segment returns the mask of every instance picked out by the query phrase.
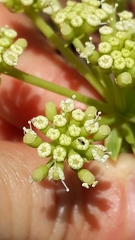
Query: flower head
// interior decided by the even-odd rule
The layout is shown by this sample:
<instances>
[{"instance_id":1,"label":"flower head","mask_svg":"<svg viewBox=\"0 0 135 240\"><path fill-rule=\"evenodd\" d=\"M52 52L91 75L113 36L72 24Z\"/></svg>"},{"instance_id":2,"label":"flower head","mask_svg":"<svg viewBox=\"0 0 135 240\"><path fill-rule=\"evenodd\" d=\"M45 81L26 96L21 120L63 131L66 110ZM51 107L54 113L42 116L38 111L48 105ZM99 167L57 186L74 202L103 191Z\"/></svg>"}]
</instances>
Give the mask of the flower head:
<instances>
[{"instance_id":1,"label":"flower head","mask_svg":"<svg viewBox=\"0 0 135 240\"><path fill-rule=\"evenodd\" d=\"M31 182L36 181L41 181L48 176L48 180L60 180L65 187L67 192L69 190L64 181L65 180L64 169L64 162L66 162L70 168L78 172L78 176L82 182L82 186L88 188L90 185L95 186L97 182L91 172L83 174L83 180L80 172L85 162L89 162L92 156L89 149L93 149L93 159L98 160L100 155L100 161L104 162L107 159L104 147L101 145L93 148L94 135L97 131L98 132L95 138L98 142L99 138L101 140L108 136L110 132L106 130L108 128L99 124L100 116L101 112L97 112L97 108L90 106L84 111L80 109L74 109L74 102L72 99L68 99L65 101L61 101L60 106L60 114L57 114L58 111L54 108L52 108L53 113L51 119L47 111L48 118L44 116L38 116L33 118L29 121L30 129L24 128L24 136L23 141L30 146L37 148L37 152L39 156L43 158L46 157L51 159L48 162L44 167L40 167L34 171L30 180ZM47 136L50 140L49 142L45 142L38 136L36 132L32 130L32 125ZM52 102L50 106L54 106ZM89 136L92 136L90 141ZM105 134L103 133L105 128ZM88 176L88 181L86 176L86 175ZM84 138L83 133L85 136Z\"/></svg>"}]
</instances>

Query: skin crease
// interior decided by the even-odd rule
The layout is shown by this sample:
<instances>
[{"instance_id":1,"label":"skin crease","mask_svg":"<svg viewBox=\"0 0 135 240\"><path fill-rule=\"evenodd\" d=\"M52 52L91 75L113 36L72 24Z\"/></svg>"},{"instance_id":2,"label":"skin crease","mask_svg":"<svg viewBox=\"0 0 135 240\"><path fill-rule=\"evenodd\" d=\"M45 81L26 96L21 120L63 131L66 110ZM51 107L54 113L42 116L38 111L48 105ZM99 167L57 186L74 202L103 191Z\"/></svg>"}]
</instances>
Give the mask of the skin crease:
<instances>
[{"instance_id":1,"label":"skin crease","mask_svg":"<svg viewBox=\"0 0 135 240\"><path fill-rule=\"evenodd\" d=\"M28 180L32 172L38 165L45 164L45 160L38 157L35 149L30 148L22 143L22 127L27 125L27 121L32 117L43 113L45 101L53 100L58 104L63 97L59 96L36 87L31 86L6 76L2 74L2 82L0 88L0 114L1 118L0 123L0 191L1 195L0 200L0 240L65 240L73 240L77 237L78 240L92 239L97 240L112 240L117 238L117 240L131 240L135 239L135 209L134 205L135 193L135 156L128 154L121 154L116 163L111 160L107 161L108 169L102 164L92 162L90 166L86 165L96 177L99 182L97 186L88 190L82 187L75 173L65 166L66 183L70 189L69 193L66 192L61 182L50 181L46 180L40 183L33 183L31 186ZM10 13L0 4L1 15L0 22L1 27L7 24L19 32L19 37L24 37L28 39L29 46L19 61L18 68L37 76L70 88L77 90L85 95L97 97L96 93L93 90L74 70L64 64L63 60L51 50L36 29L32 27L31 23L26 17L18 15L14 15ZM76 106L85 107L78 102Z\"/></svg>"}]
</instances>

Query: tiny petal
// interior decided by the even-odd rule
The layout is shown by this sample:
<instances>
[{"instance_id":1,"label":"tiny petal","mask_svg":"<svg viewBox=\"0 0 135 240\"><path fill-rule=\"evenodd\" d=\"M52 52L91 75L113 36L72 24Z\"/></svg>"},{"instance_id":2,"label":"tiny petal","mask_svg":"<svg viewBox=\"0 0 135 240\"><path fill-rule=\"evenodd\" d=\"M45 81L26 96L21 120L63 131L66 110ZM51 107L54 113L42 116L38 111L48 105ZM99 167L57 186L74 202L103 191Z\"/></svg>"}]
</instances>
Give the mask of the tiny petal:
<instances>
[{"instance_id":1,"label":"tiny petal","mask_svg":"<svg viewBox=\"0 0 135 240\"><path fill-rule=\"evenodd\" d=\"M19 1L23 4L21 5L28 6L32 5L34 1L32 0L21 0Z\"/></svg>"},{"instance_id":2,"label":"tiny petal","mask_svg":"<svg viewBox=\"0 0 135 240\"><path fill-rule=\"evenodd\" d=\"M39 116L33 118L31 121L36 128L42 130L40 129L45 129L48 125L48 119L44 116L39 115Z\"/></svg>"},{"instance_id":3,"label":"tiny petal","mask_svg":"<svg viewBox=\"0 0 135 240\"><path fill-rule=\"evenodd\" d=\"M77 126L74 124L72 124L72 125L68 127L68 129L70 136L74 137L78 137L79 136L81 132L81 128Z\"/></svg>"},{"instance_id":4,"label":"tiny petal","mask_svg":"<svg viewBox=\"0 0 135 240\"><path fill-rule=\"evenodd\" d=\"M51 128L47 131L46 136L52 140L53 141L57 140L58 139L60 135L60 131L57 129Z\"/></svg>"},{"instance_id":5,"label":"tiny petal","mask_svg":"<svg viewBox=\"0 0 135 240\"><path fill-rule=\"evenodd\" d=\"M83 158L77 153L75 154L70 155L70 157L68 159L68 165L72 168L76 170L79 169L83 166Z\"/></svg>"},{"instance_id":6,"label":"tiny petal","mask_svg":"<svg viewBox=\"0 0 135 240\"><path fill-rule=\"evenodd\" d=\"M102 163L107 162L105 161L109 158L109 154L111 153L107 153L106 150L107 150L105 146L104 148L104 146L99 144L100 145L95 145L95 148L92 149L92 153L94 160L98 161L99 162L104 162Z\"/></svg>"},{"instance_id":7,"label":"tiny petal","mask_svg":"<svg viewBox=\"0 0 135 240\"><path fill-rule=\"evenodd\" d=\"M18 62L18 55L15 53L9 50L8 49L5 53L4 51L3 58L3 59L6 64L10 66L16 66Z\"/></svg>"},{"instance_id":8,"label":"tiny petal","mask_svg":"<svg viewBox=\"0 0 135 240\"><path fill-rule=\"evenodd\" d=\"M69 99L64 100L66 101L62 100L61 101L60 106L61 110L65 112L66 113L67 112L71 112L74 108L74 101L73 100L68 98Z\"/></svg>"},{"instance_id":9,"label":"tiny petal","mask_svg":"<svg viewBox=\"0 0 135 240\"><path fill-rule=\"evenodd\" d=\"M104 69L108 69L112 66L113 62L113 60L111 56L106 54L105 54L99 58L98 61L99 66Z\"/></svg>"},{"instance_id":10,"label":"tiny petal","mask_svg":"<svg viewBox=\"0 0 135 240\"><path fill-rule=\"evenodd\" d=\"M64 148L59 145L59 146L56 147L53 152L53 158L54 160L59 162L64 161L64 160L66 157L67 153L65 149L66 148Z\"/></svg>"},{"instance_id":11,"label":"tiny petal","mask_svg":"<svg viewBox=\"0 0 135 240\"><path fill-rule=\"evenodd\" d=\"M60 114L56 114L58 115L55 115L53 120L53 124L58 127L62 127L66 125L67 121L67 119Z\"/></svg>"},{"instance_id":12,"label":"tiny petal","mask_svg":"<svg viewBox=\"0 0 135 240\"><path fill-rule=\"evenodd\" d=\"M77 110L72 111L72 115L73 119L75 119L77 121L82 121L83 120L85 116L84 112L80 109L75 109Z\"/></svg>"},{"instance_id":13,"label":"tiny petal","mask_svg":"<svg viewBox=\"0 0 135 240\"><path fill-rule=\"evenodd\" d=\"M85 130L91 134L92 134L98 131L99 127L99 123L94 121L96 120L94 119L90 119L92 120L87 120L84 124L84 126Z\"/></svg>"},{"instance_id":14,"label":"tiny petal","mask_svg":"<svg viewBox=\"0 0 135 240\"><path fill-rule=\"evenodd\" d=\"M51 154L52 148L50 144L46 142L44 142L40 144L37 149L37 152L40 157L47 157Z\"/></svg>"},{"instance_id":15,"label":"tiny petal","mask_svg":"<svg viewBox=\"0 0 135 240\"><path fill-rule=\"evenodd\" d=\"M13 37L13 39L17 36L17 32L16 31L12 29L6 28L4 32L4 35L7 37L12 39Z\"/></svg>"},{"instance_id":16,"label":"tiny petal","mask_svg":"<svg viewBox=\"0 0 135 240\"><path fill-rule=\"evenodd\" d=\"M49 170L48 175L48 179L51 180L52 179L57 180L61 179L59 180L65 180L64 171L63 173L62 169L54 164L54 166L52 166Z\"/></svg>"},{"instance_id":17,"label":"tiny petal","mask_svg":"<svg viewBox=\"0 0 135 240\"><path fill-rule=\"evenodd\" d=\"M60 144L64 146L69 146L70 145L72 141L71 137L66 135L67 134L61 134L61 135L59 139Z\"/></svg>"}]
</instances>

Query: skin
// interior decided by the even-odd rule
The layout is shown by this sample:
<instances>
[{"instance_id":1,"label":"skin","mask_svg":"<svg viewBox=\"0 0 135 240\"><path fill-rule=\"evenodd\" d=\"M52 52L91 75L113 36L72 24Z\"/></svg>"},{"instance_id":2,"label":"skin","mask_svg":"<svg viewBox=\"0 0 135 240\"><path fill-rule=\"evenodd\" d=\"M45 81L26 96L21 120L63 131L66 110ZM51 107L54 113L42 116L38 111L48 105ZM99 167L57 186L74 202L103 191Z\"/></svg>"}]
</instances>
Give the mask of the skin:
<instances>
[{"instance_id":1,"label":"skin","mask_svg":"<svg viewBox=\"0 0 135 240\"><path fill-rule=\"evenodd\" d=\"M82 187L75 173L65 167L66 183L70 189L69 193L66 192L61 182L57 181L56 182L46 180L40 183L34 183L30 186L29 177L36 167L47 162L37 156L36 150L29 147L22 143L23 132L21 127L28 126L27 122L34 116L44 113L44 105L47 100L55 101L57 106L63 97L36 87L31 86L15 79L2 75L2 82L0 88L0 167L0 191L1 195L0 200L0 239L5 240L22 240L26 239L33 240L58 240L71 240L77 238L79 240L91 239L98 240L112 240L116 238L119 240L131 240L135 238L135 208L134 204L135 194L135 156L128 154L121 154L116 163L111 160L107 161L108 169L102 164L92 162L90 166L86 165L96 177L99 182L95 188L86 189ZM98 96L94 91L78 73L64 63L60 56L51 50L42 36L33 26L30 20L26 17L22 15L15 15L10 13L0 4L1 13L0 22L0 26L8 25L18 31L20 37L25 37L28 41L29 46L19 61L18 68L37 76L75 90L92 97L98 98ZM84 105L76 103L77 106L84 108Z\"/></svg>"}]
</instances>

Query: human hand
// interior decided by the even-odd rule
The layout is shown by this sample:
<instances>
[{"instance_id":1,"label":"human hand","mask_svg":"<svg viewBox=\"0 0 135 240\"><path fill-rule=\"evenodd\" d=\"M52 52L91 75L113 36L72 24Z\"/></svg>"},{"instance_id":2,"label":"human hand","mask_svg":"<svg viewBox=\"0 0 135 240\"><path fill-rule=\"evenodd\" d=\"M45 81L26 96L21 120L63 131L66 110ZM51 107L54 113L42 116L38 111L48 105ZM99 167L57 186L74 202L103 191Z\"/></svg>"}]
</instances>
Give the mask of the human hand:
<instances>
[{"instance_id":1,"label":"human hand","mask_svg":"<svg viewBox=\"0 0 135 240\"><path fill-rule=\"evenodd\" d=\"M42 240L46 239L57 240L71 240L77 238L80 240L90 239L99 240L111 240L115 238L119 240L133 240L135 236L134 224L135 226L135 210L134 206L135 192L135 156L128 154L121 154L116 164L111 160L107 161L108 169L103 165L98 163L92 162L89 168L96 177L99 182L95 188L86 189L82 188L81 183L73 172L66 170L66 183L71 191L67 193L60 182L46 180L40 183L33 183L31 186L28 180L30 175L37 166L42 164L46 161L38 157L36 151L22 143L23 132L22 127L27 125L28 120L35 116L44 113L44 105L46 101L52 100L58 105L62 97L39 88L31 86L6 76L2 74L2 82L0 88L0 114L1 118L0 127L0 161L1 165L0 172L0 190L1 194L0 201L0 239L5 240L9 239L22 240ZM28 41L28 48L22 56L18 65L18 68L37 76L59 84L65 87L71 88L88 96L99 97L94 91L74 70L67 66L59 56L48 47L42 36L37 30L33 28L31 23L25 16L15 15L10 13L0 4L1 16L0 22L1 26L8 25L19 33L19 37L25 37ZM85 106L77 103L81 107Z\"/></svg>"}]
</instances>

